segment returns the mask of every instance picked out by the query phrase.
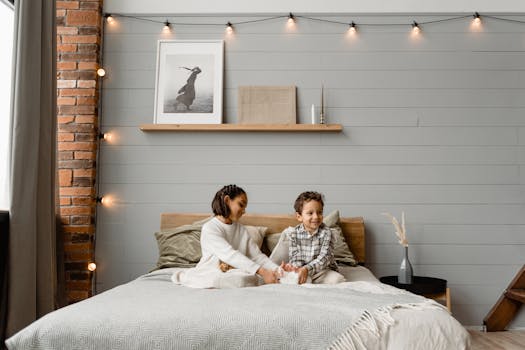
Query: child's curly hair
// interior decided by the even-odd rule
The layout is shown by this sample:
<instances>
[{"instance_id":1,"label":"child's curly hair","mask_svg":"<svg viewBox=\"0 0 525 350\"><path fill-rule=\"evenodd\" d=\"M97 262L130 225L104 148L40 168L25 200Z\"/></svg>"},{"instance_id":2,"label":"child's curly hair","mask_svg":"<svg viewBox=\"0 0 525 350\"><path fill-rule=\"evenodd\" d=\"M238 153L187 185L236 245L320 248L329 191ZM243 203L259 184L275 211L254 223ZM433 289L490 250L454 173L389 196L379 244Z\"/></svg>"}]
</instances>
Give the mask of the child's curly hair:
<instances>
[{"instance_id":1,"label":"child's curly hair","mask_svg":"<svg viewBox=\"0 0 525 350\"><path fill-rule=\"evenodd\" d=\"M227 218L229 217L231 213L229 208L226 204L224 200L224 196L229 196L230 199L233 199L238 196L242 194L246 194L246 192L241 188L233 184L225 186L218 191L215 195L213 199L211 204L212 210L214 215L221 216Z\"/></svg>"},{"instance_id":2,"label":"child's curly hair","mask_svg":"<svg viewBox=\"0 0 525 350\"><path fill-rule=\"evenodd\" d=\"M309 201L314 200L320 203L323 208L324 206L323 195L320 193L312 191L305 191L298 196L294 204L294 208L296 212L297 213L301 214L304 204Z\"/></svg>"}]
</instances>

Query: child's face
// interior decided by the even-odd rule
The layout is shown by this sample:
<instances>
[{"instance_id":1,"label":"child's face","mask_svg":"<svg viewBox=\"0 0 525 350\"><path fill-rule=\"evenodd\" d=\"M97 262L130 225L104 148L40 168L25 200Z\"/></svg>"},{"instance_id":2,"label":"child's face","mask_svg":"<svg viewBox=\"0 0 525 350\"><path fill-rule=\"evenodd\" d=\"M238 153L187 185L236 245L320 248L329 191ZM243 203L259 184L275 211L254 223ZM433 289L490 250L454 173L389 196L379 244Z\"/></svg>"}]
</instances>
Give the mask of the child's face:
<instances>
[{"instance_id":1,"label":"child's face","mask_svg":"<svg viewBox=\"0 0 525 350\"><path fill-rule=\"evenodd\" d=\"M246 194L245 195L244 193L239 195L232 199L230 197L226 196L225 200L230 210L230 214L229 219L233 222L235 222L239 220L245 212L248 202Z\"/></svg>"},{"instance_id":2,"label":"child's face","mask_svg":"<svg viewBox=\"0 0 525 350\"><path fill-rule=\"evenodd\" d=\"M311 200L303 204L303 208L301 213L296 213L297 219L302 222L306 230L310 233L314 233L319 227L323 221L323 207L320 202L315 200Z\"/></svg>"}]
</instances>

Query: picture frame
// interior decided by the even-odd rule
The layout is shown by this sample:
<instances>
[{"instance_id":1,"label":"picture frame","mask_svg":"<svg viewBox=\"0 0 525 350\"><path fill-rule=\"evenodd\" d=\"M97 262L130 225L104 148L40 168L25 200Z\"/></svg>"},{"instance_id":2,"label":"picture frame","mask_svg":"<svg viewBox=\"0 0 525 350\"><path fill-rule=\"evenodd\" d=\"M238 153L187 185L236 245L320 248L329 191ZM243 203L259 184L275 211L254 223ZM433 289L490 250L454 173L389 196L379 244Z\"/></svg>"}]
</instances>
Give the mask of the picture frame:
<instances>
[{"instance_id":1,"label":"picture frame","mask_svg":"<svg viewBox=\"0 0 525 350\"><path fill-rule=\"evenodd\" d=\"M222 119L224 44L223 40L201 40L197 41L183 40L158 40L155 93L154 124L222 124Z\"/></svg>"}]
</instances>

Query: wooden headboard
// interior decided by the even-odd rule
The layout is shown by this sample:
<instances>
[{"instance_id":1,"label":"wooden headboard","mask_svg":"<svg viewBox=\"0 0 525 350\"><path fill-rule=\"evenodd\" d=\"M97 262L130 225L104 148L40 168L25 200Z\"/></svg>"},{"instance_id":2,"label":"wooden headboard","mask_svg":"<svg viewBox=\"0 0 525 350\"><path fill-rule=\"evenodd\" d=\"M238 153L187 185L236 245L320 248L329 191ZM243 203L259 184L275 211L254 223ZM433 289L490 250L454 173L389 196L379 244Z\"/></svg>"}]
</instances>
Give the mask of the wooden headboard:
<instances>
[{"instance_id":1,"label":"wooden headboard","mask_svg":"<svg viewBox=\"0 0 525 350\"><path fill-rule=\"evenodd\" d=\"M350 242L350 249L354 254L359 263L363 264L365 261L365 235L364 222L362 217L353 217L351 218L340 218L340 224L347 243ZM296 226L298 222L295 216L289 215L246 214L241 218L240 222L244 224L256 226L264 226L269 228L268 234L281 232L286 228L290 226ZM210 216L210 214L192 213L161 213L161 230L171 229L181 225L192 223Z\"/></svg>"}]
</instances>

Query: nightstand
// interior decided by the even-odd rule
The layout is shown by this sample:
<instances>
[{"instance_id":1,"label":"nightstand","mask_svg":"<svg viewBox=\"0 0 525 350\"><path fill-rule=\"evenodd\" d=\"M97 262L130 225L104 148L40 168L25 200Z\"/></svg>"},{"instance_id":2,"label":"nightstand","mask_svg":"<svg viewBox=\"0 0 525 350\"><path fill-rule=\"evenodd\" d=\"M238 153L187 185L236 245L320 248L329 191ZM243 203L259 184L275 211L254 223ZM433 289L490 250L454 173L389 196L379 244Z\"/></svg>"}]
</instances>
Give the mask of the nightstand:
<instances>
[{"instance_id":1,"label":"nightstand","mask_svg":"<svg viewBox=\"0 0 525 350\"><path fill-rule=\"evenodd\" d=\"M413 276L413 284L402 284L398 283L398 276L385 276L380 278L380 282L402 289L406 290L415 294L419 295L439 301L445 304L450 313L451 311L451 303L450 290L447 286L447 281L443 279L419 276Z\"/></svg>"}]
</instances>

